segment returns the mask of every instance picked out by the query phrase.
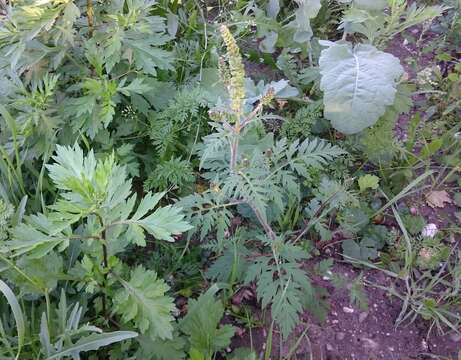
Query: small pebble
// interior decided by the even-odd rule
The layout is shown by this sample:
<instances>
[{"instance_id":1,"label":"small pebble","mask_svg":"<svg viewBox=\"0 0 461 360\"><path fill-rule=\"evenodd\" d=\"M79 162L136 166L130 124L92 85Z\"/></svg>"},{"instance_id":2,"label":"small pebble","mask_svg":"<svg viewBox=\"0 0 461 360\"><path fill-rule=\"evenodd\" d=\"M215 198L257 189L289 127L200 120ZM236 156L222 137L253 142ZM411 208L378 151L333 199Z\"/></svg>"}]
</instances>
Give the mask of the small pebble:
<instances>
[{"instance_id":1,"label":"small pebble","mask_svg":"<svg viewBox=\"0 0 461 360\"><path fill-rule=\"evenodd\" d=\"M359 316L359 322L361 323L365 321L368 316L368 313L366 312L362 312Z\"/></svg>"},{"instance_id":2,"label":"small pebble","mask_svg":"<svg viewBox=\"0 0 461 360\"><path fill-rule=\"evenodd\" d=\"M427 343L423 338L422 342L422 346L425 351L429 350L428 349L428 345Z\"/></svg>"},{"instance_id":3,"label":"small pebble","mask_svg":"<svg viewBox=\"0 0 461 360\"><path fill-rule=\"evenodd\" d=\"M376 342L368 338L362 338L362 342L364 347L370 349L377 349L379 346L380 345Z\"/></svg>"}]
</instances>

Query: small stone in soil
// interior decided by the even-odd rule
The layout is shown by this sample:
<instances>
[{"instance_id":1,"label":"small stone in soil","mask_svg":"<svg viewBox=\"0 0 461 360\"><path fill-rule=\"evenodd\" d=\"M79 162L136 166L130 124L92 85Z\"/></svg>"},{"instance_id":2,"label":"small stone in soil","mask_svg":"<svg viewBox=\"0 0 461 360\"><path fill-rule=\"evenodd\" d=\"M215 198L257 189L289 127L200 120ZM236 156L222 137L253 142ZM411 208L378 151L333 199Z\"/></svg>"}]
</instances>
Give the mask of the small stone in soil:
<instances>
[{"instance_id":1,"label":"small stone in soil","mask_svg":"<svg viewBox=\"0 0 461 360\"><path fill-rule=\"evenodd\" d=\"M377 349L379 346L380 345L376 342L368 338L362 338L363 344L364 347L366 348L373 349Z\"/></svg>"},{"instance_id":2,"label":"small stone in soil","mask_svg":"<svg viewBox=\"0 0 461 360\"><path fill-rule=\"evenodd\" d=\"M422 340L422 346L425 351L429 350L428 349L428 345L427 343L423 338Z\"/></svg>"},{"instance_id":3,"label":"small stone in soil","mask_svg":"<svg viewBox=\"0 0 461 360\"><path fill-rule=\"evenodd\" d=\"M347 307L343 307L343 311L346 313L354 313L354 309Z\"/></svg>"},{"instance_id":4,"label":"small stone in soil","mask_svg":"<svg viewBox=\"0 0 461 360\"><path fill-rule=\"evenodd\" d=\"M361 323L365 321L368 316L368 313L366 312L362 312L359 316L359 322Z\"/></svg>"}]
</instances>

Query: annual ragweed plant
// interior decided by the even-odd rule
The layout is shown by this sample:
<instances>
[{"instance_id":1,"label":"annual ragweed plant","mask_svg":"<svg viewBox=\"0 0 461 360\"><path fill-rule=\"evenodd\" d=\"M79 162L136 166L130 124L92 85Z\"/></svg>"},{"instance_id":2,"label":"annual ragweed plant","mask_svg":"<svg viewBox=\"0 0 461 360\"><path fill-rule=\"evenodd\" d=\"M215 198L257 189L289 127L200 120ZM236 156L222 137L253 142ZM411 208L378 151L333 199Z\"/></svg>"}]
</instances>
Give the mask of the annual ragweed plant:
<instances>
[{"instance_id":1,"label":"annual ragweed plant","mask_svg":"<svg viewBox=\"0 0 461 360\"><path fill-rule=\"evenodd\" d=\"M276 218L287 209L288 199L302 200L300 184L311 168L321 168L331 160L344 154L341 149L316 138L290 143L285 139L274 140L273 134L266 134L259 121L276 96L274 88L268 87L255 106L251 106L245 93L243 65L239 50L228 28L222 25L220 29L227 50L221 65L222 82L227 86L228 102L222 107L210 110L216 121L212 125L216 131L205 138L200 148L202 175L210 181L210 190L189 196L181 200L179 204L184 207L189 220L194 226L193 233L198 233L203 241L209 235L217 236L217 240L204 245L221 256L213 270L213 276L228 280L232 283L242 282L247 283L256 282L258 299L263 308L270 308L274 323L281 331L285 338L290 334L296 324L303 309L315 303L316 296L308 275L301 267L300 262L310 256L286 233L278 233L275 227ZM255 229L240 240L238 246L225 236L232 217L231 207L250 220ZM250 263L245 257L250 240L257 243L258 254Z\"/></svg>"}]
</instances>

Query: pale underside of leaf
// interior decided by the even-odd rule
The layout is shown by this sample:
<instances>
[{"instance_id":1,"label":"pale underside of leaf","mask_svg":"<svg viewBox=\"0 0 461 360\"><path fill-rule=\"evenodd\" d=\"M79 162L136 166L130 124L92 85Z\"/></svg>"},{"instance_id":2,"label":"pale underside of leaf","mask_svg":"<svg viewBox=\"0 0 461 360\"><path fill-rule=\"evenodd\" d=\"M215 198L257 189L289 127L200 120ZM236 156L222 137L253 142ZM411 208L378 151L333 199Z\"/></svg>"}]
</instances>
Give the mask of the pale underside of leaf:
<instances>
[{"instance_id":1,"label":"pale underside of leaf","mask_svg":"<svg viewBox=\"0 0 461 360\"><path fill-rule=\"evenodd\" d=\"M325 117L331 121L333 127L339 131L348 134L357 133L368 127L373 126L385 112L387 106L394 104L397 82L403 73L403 69L398 59L392 55L378 50L370 45L357 45L354 49L350 43L322 43L329 47L323 51L320 58L321 88L324 92Z\"/></svg>"}]
</instances>

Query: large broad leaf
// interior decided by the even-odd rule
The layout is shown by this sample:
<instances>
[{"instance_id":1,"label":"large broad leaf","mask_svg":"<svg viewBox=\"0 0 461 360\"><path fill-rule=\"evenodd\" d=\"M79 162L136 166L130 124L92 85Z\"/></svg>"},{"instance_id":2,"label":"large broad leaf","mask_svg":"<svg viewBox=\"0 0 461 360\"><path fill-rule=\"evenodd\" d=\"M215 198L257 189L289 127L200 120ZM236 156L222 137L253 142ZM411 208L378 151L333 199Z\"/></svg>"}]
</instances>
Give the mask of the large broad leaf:
<instances>
[{"instance_id":1,"label":"large broad leaf","mask_svg":"<svg viewBox=\"0 0 461 360\"><path fill-rule=\"evenodd\" d=\"M369 10L381 10L385 9L388 5L388 4L387 0L354 0L354 5L358 7L359 8Z\"/></svg>"},{"instance_id":2,"label":"large broad leaf","mask_svg":"<svg viewBox=\"0 0 461 360\"><path fill-rule=\"evenodd\" d=\"M340 3L353 3L356 8L368 10L381 10L385 9L388 5L388 4L387 0L339 0Z\"/></svg>"},{"instance_id":3,"label":"large broad leaf","mask_svg":"<svg viewBox=\"0 0 461 360\"><path fill-rule=\"evenodd\" d=\"M321 0L297 0L298 8L295 13L295 20L290 23L289 26L295 29L294 37L294 41L301 43L309 42L313 35L313 32L311 27L310 20L316 17L320 11L321 5Z\"/></svg>"},{"instance_id":4,"label":"large broad leaf","mask_svg":"<svg viewBox=\"0 0 461 360\"><path fill-rule=\"evenodd\" d=\"M402 76L404 71L398 59L392 55L378 50L370 45L359 44L355 47L348 43L321 42L329 48L322 51L320 59L321 88L324 92L324 107L325 117L330 120L334 128L346 134L353 134L373 125L386 112L386 107L393 104L397 89L397 80Z\"/></svg>"}]
</instances>

